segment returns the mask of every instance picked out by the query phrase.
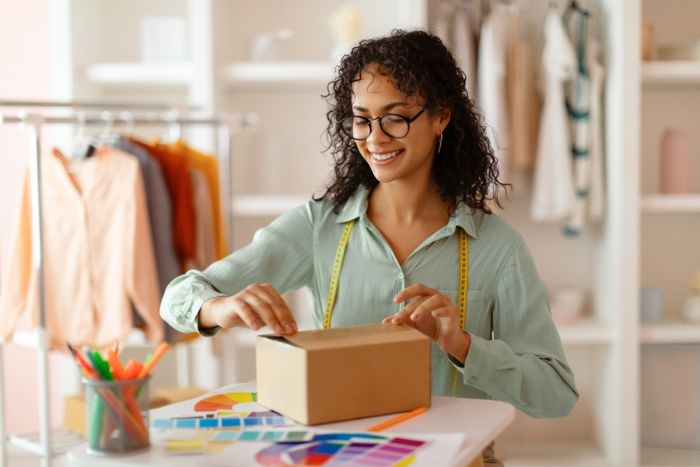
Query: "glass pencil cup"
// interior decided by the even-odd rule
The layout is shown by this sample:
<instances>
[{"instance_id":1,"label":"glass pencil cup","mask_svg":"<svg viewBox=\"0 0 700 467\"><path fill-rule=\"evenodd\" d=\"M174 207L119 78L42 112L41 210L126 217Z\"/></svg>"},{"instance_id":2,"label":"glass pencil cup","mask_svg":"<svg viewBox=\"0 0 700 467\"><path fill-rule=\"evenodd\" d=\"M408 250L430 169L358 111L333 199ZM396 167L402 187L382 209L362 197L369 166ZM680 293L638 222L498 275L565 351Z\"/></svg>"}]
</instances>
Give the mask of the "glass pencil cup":
<instances>
[{"instance_id":1,"label":"glass pencil cup","mask_svg":"<svg viewBox=\"0 0 700 467\"><path fill-rule=\"evenodd\" d=\"M95 380L83 378L86 409L86 424L87 430L88 452L97 455L111 455L132 452L147 448L150 444L149 434L148 409L149 393L148 395L149 376L142 379L128 380Z\"/></svg>"}]
</instances>

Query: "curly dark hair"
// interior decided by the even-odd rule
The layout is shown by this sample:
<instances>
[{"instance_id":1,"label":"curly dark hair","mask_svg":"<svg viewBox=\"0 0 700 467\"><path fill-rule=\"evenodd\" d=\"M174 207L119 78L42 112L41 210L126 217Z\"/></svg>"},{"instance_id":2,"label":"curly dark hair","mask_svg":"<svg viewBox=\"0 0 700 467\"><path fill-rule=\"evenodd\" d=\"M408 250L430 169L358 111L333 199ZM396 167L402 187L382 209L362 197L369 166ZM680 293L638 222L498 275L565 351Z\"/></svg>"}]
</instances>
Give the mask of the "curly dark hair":
<instances>
[{"instance_id":1,"label":"curly dark hair","mask_svg":"<svg viewBox=\"0 0 700 467\"><path fill-rule=\"evenodd\" d=\"M433 159L432 174L438 185L441 198L451 204L461 201L471 208L492 213L486 202L493 198L500 207L499 190L508 186L498 180L499 171L496 158L485 133L485 128L466 91L466 77L448 50L439 38L424 31L407 31L396 29L386 36L362 41L343 57L337 69L337 77L327 85L327 93L322 96L332 107L327 113L328 124L325 133L328 139L326 152L330 151L335 161L334 176L323 194L315 200L330 198L337 213L360 185L371 190L379 183L358 151L355 141L342 131L340 122L352 113L352 86L364 68L371 64L377 64L381 72L392 78L399 91L406 96L421 96L429 113L433 114L441 108L451 110L451 119L444 131L440 156Z\"/></svg>"}]
</instances>

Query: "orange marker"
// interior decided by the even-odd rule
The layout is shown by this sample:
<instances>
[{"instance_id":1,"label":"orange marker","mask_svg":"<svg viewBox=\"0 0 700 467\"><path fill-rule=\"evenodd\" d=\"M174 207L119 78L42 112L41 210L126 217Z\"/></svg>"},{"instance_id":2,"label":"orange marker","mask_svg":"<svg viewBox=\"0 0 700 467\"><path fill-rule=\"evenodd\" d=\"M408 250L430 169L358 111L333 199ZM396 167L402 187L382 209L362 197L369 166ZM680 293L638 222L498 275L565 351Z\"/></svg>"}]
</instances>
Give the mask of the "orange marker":
<instances>
[{"instance_id":1,"label":"orange marker","mask_svg":"<svg viewBox=\"0 0 700 467\"><path fill-rule=\"evenodd\" d=\"M108 357L107 359L109 363L112 374L114 378L119 380L124 379L124 370L122 366L121 362L118 356L118 352L116 346L111 348L108 352Z\"/></svg>"},{"instance_id":2,"label":"orange marker","mask_svg":"<svg viewBox=\"0 0 700 467\"><path fill-rule=\"evenodd\" d=\"M125 380L137 379L138 375L142 368L142 364L134 359L130 359L125 366L123 370L123 375Z\"/></svg>"},{"instance_id":3,"label":"orange marker","mask_svg":"<svg viewBox=\"0 0 700 467\"><path fill-rule=\"evenodd\" d=\"M149 374L153 368L164 354L168 350L169 346L167 342L162 342L155 351L151 360L146 363L141 370L138 375L138 379L143 378Z\"/></svg>"},{"instance_id":4,"label":"orange marker","mask_svg":"<svg viewBox=\"0 0 700 467\"><path fill-rule=\"evenodd\" d=\"M373 426L367 429L367 431L372 432L376 432L384 430L384 429L400 423L423 413L428 409L425 407L421 407L416 409L409 412L405 413Z\"/></svg>"}]
</instances>

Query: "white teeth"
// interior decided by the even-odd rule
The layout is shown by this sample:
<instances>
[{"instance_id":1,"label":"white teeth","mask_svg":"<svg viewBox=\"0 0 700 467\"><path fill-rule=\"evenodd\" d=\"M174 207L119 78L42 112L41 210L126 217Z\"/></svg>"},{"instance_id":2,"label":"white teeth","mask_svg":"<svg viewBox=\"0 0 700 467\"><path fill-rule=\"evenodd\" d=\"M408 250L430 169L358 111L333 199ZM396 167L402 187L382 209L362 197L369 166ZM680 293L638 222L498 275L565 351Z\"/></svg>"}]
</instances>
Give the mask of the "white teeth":
<instances>
[{"instance_id":1,"label":"white teeth","mask_svg":"<svg viewBox=\"0 0 700 467\"><path fill-rule=\"evenodd\" d=\"M372 158L381 161L386 160L397 155L401 151L397 150L392 152L381 154L375 153L371 153Z\"/></svg>"}]
</instances>

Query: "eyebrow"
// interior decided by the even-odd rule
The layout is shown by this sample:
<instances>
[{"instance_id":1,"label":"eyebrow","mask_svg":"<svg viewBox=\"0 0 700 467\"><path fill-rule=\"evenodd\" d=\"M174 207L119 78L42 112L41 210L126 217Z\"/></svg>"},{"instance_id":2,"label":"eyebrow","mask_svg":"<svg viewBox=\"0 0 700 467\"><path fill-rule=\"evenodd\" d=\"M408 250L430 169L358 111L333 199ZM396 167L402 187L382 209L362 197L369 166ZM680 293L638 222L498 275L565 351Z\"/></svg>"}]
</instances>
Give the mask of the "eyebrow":
<instances>
[{"instance_id":1,"label":"eyebrow","mask_svg":"<svg viewBox=\"0 0 700 467\"><path fill-rule=\"evenodd\" d=\"M395 107L402 106L406 107L410 106L410 104L406 102L395 102L385 105L380 109L383 111L388 111L394 109ZM363 107L355 105L352 106L353 109L361 112L365 112L369 113L369 110Z\"/></svg>"}]
</instances>

